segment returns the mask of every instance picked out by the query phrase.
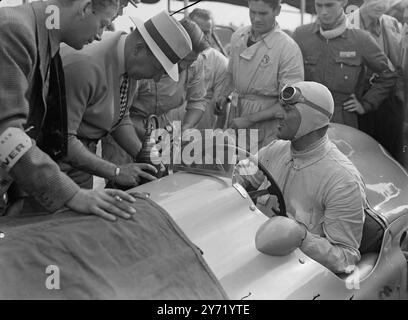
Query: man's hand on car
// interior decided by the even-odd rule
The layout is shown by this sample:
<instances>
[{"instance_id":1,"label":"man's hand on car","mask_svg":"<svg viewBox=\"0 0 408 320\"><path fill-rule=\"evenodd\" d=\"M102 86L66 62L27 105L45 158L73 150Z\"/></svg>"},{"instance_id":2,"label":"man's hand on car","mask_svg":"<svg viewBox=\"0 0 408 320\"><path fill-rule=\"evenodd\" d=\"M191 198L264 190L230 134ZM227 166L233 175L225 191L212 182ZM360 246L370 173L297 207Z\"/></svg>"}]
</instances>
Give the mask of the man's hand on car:
<instances>
[{"instance_id":1,"label":"man's hand on car","mask_svg":"<svg viewBox=\"0 0 408 320\"><path fill-rule=\"evenodd\" d=\"M120 170L119 174L116 178L115 183L120 186L131 187L138 186L142 178L146 179L149 181L156 180L156 177L152 175L147 172L148 171L155 174L157 173L157 169L153 165L144 163L131 163L119 166Z\"/></svg>"},{"instance_id":2,"label":"man's hand on car","mask_svg":"<svg viewBox=\"0 0 408 320\"><path fill-rule=\"evenodd\" d=\"M126 219L130 219L137 211L130 205L137 200L124 191L111 189L96 190L80 189L66 204L67 207L80 213L96 215L110 221L116 221L118 217Z\"/></svg>"}]
</instances>

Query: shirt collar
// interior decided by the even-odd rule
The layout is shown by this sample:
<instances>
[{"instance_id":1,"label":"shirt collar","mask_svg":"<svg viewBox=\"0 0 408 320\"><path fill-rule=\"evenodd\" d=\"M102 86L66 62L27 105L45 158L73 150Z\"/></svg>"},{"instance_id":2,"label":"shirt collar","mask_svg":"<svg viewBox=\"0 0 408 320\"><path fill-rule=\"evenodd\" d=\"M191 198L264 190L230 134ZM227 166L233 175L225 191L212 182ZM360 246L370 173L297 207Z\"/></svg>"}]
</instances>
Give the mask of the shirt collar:
<instances>
[{"instance_id":1,"label":"shirt collar","mask_svg":"<svg viewBox=\"0 0 408 320\"><path fill-rule=\"evenodd\" d=\"M360 10L360 17L364 28L369 31L377 35L378 37L381 33L381 26L380 19L375 19L369 16L365 13L365 10Z\"/></svg>"},{"instance_id":2,"label":"shirt collar","mask_svg":"<svg viewBox=\"0 0 408 320\"><path fill-rule=\"evenodd\" d=\"M330 141L327 134L306 149L301 151L296 151L291 145L291 153L294 163L294 169L301 169L309 166L321 160L330 151L331 147Z\"/></svg>"},{"instance_id":3,"label":"shirt collar","mask_svg":"<svg viewBox=\"0 0 408 320\"><path fill-rule=\"evenodd\" d=\"M312 32L317 33L320 35L320 24L318 20L314 23L313 27ZM347 31L349 29L346 29L346 31L341 34L340 37L345 38L347 38Z\"/></svg>"},{"instance_id":4,"label":"shirt collar","mask_svg":"<svg viewBox=\"0 0 408 320\"><path fill-rule=\"evenodd\" d=\"M123 34L120 38L118 44L118 52L119 66L118 65L119 74L122 76L125 72L126 74L125 61L125 41L128 35L127 34Z\"/></svg>"},{"instance_id":5,"label":"shirt collar","mask_svg":"<svg viewBox=\"0 0 408 320\"><path fill-rule=\"evenodd\" d=\"M280 26L279 26L278 22L275 22L275 26L272 29L272 30L262 35L256 42L263 41L265 44L269 49L272 48L273 44L274 40L273 42L274 34L275 32L280 30ZM249 28L248 33L248 37L252 37L252 39L254 39L253 37L252 28Z\"/></svg>"}]
</instances>

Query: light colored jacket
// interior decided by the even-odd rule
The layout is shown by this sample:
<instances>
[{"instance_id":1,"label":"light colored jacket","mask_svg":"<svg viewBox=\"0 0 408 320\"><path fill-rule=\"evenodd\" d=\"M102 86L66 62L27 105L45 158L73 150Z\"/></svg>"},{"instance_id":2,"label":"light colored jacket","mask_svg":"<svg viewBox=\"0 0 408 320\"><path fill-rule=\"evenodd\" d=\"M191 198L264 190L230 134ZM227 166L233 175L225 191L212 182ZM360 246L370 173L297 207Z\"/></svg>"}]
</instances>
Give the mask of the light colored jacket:
<instances>
[{"instance_id":1,"label":"light colored jacket","mask_svg":"<svg viewBox=\"0 0 408 320\"><path fill-rule=\"evenodd\" d=\"M251 26L247 26L239 29L234 33L231 39L231 54L229 62L226 83L226 87L224 91L224 95L228 95L232 90L236 91L239 97L237 115L239 117L258 112L270 108L280 108L278 96L281 90L285 85L303 81L304 77L303 61L300 49L293 39L284 32L283 32L278 25L261 40L249 47L246 46L251 32ZM274 138L276 134L277 120L269 120L257 123L253 129L259 129L258 135L259 145L264 145Z\"/></svg>"},{"instance_id":2,"label":"light colored jacket","mask_svg":"<svg viewBox=\"0 0 408 320\"><path fill-rule=\"evenodd\" d=\"M131 109L131 117L137 133L140 138L143 139L145 132L143 121L146 117L152 114L159 116L159 126L164 127L174 121L183 121L186 110L200 110L203 114L206 109L206 100L205 98L206 92L203 57L200 55L194 63L188 68L180 72L178 83L167 76L163 76L157 84L152 80L142 80L139 85L137 93L135 94Z\"/></svg>"},{"instance_id":3,"label":"light colored jacket","mask_svg":"<svg viewBox=\"0 0 408 320\"><path fill-rule=\"evenodd\" d=\"M300 249L313 259L335 272L348 272L359 261L361 257L358 249L360 245L365 215L364 210L366 203L365 187L359 172L347 157L339 151L326 135L307 150L300 153L293 150L289 141L277 140L259 151L258 159L268 170L274 178L283 193L289 217L294 219L305 226L308 230L307 235ZM257 206L267 214L272 213L271 208L276 202L268 195L258 199ZM249 180L254 187L264 189L267 183L258 176L253 177L249 176Z\"/></svg>"},{"instance_id":4,"label":"light colored jacket","mask_svg":"<svg viewBox=\"0 0 408 320\"><path fill-rule=\"evenodd\" d=\"M195 109L205 111L206 104L204 99L206 92L204 78L204 67L202 58L200 55L197 60L187 69L180 72L178 82L176 82L166 75L163 76L157 84L151 79L140 80L138 90L134 96L131 111L131 116L141 116L146 117L152 114L159 116L179 107L185 104L186 109Z\"/></svg>"},{"instance_id":5,"label":"light colored jacket","mask_svg":"<svg viewBox=\"0 0 408 320\"><path fill-rule=\"evenodd\" d=\"M404 70L403 65L403 54L402 27L398 20L393 17L384 14L380 17L381 39L378 43L389 59L390 66L400 72L400 76L397 82L396 95L404 102L404 88L406 85L408 75L407 74L407 70ZM360 29L366 30L361 16L360 9L354 11L349 15L347 16L350 27ZM378 39L375 36L374 39Z\"/></svg>"},{"instance_id":6,"label":"light colored jacket","mask_svg":"<svg viewBox=\"0 0 408 320\"><path fill-rule=\"evenodd\" d=\"M209 48L202 53L204 65L204 69L206 90L206 94L205 98L206 102L206 108L205 112L198 125L197 124L197 129L209 129L213 128L216 118L214 111L215 107L215 103L222 93L224 87L225 75L227 71L228 63L228 59L222 53L217 50L213 48Z\"/></svg>"}]
</instances>

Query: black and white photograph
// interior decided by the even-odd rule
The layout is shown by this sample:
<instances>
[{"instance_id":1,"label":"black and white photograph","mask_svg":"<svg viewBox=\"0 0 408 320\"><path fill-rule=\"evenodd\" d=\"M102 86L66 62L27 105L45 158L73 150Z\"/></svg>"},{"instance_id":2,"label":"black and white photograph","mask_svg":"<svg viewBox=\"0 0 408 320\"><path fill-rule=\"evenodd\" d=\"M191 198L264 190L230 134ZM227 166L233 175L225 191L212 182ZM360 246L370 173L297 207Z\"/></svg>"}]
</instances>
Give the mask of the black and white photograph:
<instances>
[{"instance_id":1,"label":"black and white photograph","mask_svg":"<svg viewBox=\"0 0 408 320\"><path fill-rule=\"evenodd\" d=\"M408 0L0 0L0 300L122 300L145 301L139 306L154 319L261 319L260 313L273 307L260 302L280 300L408 300Z\"/></svg>"}]
</instances>

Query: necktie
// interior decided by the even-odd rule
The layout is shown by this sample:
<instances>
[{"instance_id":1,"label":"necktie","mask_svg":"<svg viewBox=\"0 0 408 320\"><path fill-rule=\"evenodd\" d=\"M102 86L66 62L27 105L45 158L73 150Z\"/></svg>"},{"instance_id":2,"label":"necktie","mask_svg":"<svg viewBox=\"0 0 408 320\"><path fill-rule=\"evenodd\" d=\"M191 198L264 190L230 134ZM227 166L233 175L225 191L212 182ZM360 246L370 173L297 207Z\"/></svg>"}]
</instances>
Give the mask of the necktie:
<instances>
[{"instance_id":1,"label":"necktie","mask_svg":"<svg viewBox=\"0 0 408 320\"><path fill-rule=\"evenodd\" d=\"M46 116L42 127L41 138L39 144L42 150L51 156L55 160L67 154L67 111L64 74L61 57L58 51L57 53L51 60L49 82L49 91L47 99Z\"/></svg>"},{"instance_id":2,"label":"necktie","mask_svg":"<svg viewBox=\"0 0 408 320\"><path fill-rule=\"evenodd\" d=\"M120 88L120 108L118 121L116 123L114 127L115 127L120 123L124 116L126 111L128 99L129 79L129 78L126 72L123 76L122 81Z\"/></svg>"}]
</instances>

